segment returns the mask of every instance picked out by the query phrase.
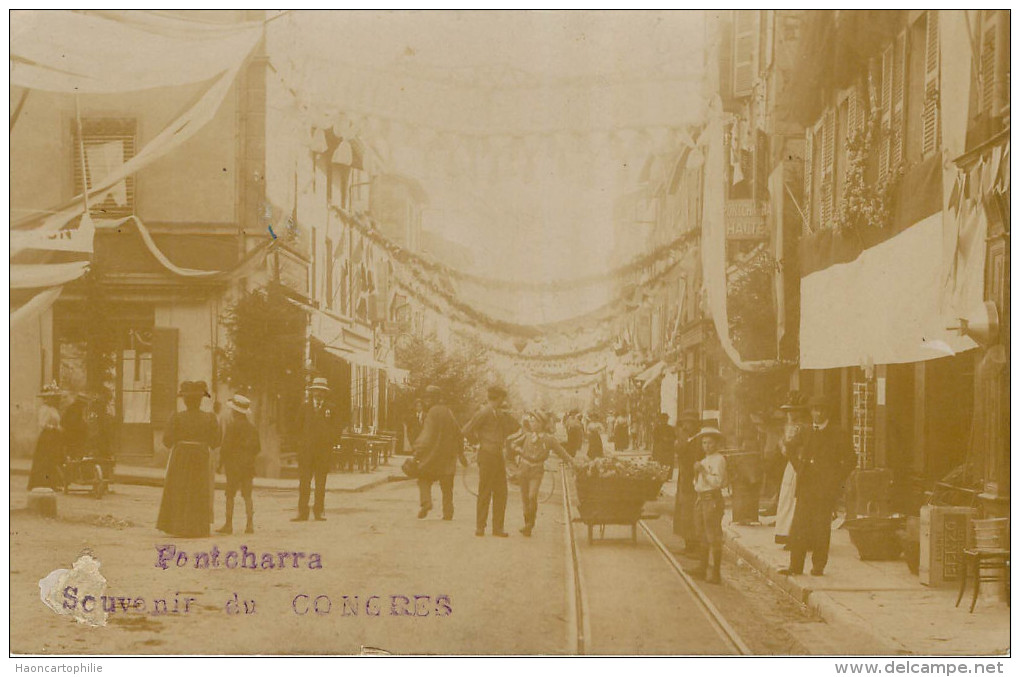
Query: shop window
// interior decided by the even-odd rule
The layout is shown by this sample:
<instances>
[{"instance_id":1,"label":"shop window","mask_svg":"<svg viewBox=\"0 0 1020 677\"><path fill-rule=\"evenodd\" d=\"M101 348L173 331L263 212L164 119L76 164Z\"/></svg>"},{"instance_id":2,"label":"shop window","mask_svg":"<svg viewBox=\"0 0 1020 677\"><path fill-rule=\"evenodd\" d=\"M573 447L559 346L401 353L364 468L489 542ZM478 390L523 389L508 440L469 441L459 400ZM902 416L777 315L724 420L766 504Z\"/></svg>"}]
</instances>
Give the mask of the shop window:
<instances>
[{"instance_id":1,"label":"shop window","mask_svg":"<svg viewBox=\"0 0 1020 677\"><path fill-rule=\"evenodd\" d=\"M149 423L151 419L152 369L152 355L153 335L151 330L141 330L131 329L127 331L125 346L121 353L120 362L121 399L122 422L127 423Z\"/></svg>"},{"instance_id":2,"label":"shop window","mask_svg":"<svg viewBox=\"0 0 1020 677\"><path fill-rule=\"evenodd\" d=\"M120 170L127 161L134 157L136 150L136 121L131 118L86 118L81 120L81 132L80 137L77 120L71 121L71 131L75 195L83 194L87 185L89 190L102 183L110 175ZM90 213L94 219L112 219L133 215L135 206L134 179L130 175L101 194L94 196L90 203Z\"/></svg>"}]
</instances>

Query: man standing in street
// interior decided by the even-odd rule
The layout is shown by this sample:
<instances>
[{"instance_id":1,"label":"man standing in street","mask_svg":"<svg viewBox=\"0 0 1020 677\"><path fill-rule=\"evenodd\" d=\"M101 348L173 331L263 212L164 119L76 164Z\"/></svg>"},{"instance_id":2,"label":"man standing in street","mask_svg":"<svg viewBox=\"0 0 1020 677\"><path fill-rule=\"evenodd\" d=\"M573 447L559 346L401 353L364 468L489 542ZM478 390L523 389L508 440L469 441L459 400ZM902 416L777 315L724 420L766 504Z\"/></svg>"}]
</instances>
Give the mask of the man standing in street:
<instances>
[{"instance_id":1,"label":"man standing in street","mask_svg":"<svg viewBox=\"0 0 1020 677\"><path fill-rule=\"evenodd\" d=\"M684 553L691 555L698 553L700 548L700 541L695 519L695 506L697 495L694 489L695 472L694 466L702 457L700 442L692 439L700 427L700 416L697 411L689 409L683 412L679 422L680 432L677 446L678 472L673 522L673 532L684 539Z\"/></svg>"},{"instance_id":2,"label":"man standing in street","mask_svg":"<svg viewBox=\"0 0 1020 677\"><path fill-rule=\"evenodd\" d=\"M324 508L325 488L333 447L337 437L338 430L337 422L331 407L324 401L330 391L326 378L317 377L307 389L310 399L304 406L302 414L302 444L298 452L299 476L300 474L298 514L292 521L306 521L309 516L309 501L312 479L315 479L314 516L317 521L325 521Z\"/></svg>"},{"instance_id":3,"label":"man standing in street","mask_svg":"<svg viewBox=\"0 0 1020 677\"><path fill-rule=\"evenodd\" d=\"M672 479L673 469L675 464L676 442L676 432L669 422L669 414L660 412L652 434L652 460L670 469L669 479Z\"/></svg>"},{"instance_id":4,"label":"man standing in street","mask_svg":"<svg viewBox=\"0 0 1020 677\"><path fill-rule=\"evenodd\" d=\"M414 443L414 457L417 463L421 506L418 515L419 520L425 518L432 507L431 491L433 483L439 482L442 494L443 520L452 520L454 512L453 497L453 486L457 460L463 453L463 434L450 408L442 402L442 392L437 386L431 385L426 388L426 399L427 409L421 433Z\"/></svg>"},{"instance_id":5,"label":"man standing in street","mask_svg":"<svg viewBox=\"0 0 1020 677\"><path fill-rule=\"evenodd\" d=\"M249 420L250 399L236 393L227 403L229 418L226 412L223 417L226 421L219 457L217 472L224 470L226 475L225 506L225 524L216 532L231 535L235 498L240 491L245 504L247 521L245 531L248 534L254 533L253 522L253 480L255 472L255 458L260 452L260 442L257 430Z\"/></svg>"},{"instance_id":6,"label":"man standing in street","mask_svg":"<svg viewBox=\"0 0 1020 677\"><path fill-rule=\"evenodd\" d=\"M812 575L821 576L827 563L831 533L831 525L834 506L854 465L854 457L848 440L830 419L830 404L824 396L815 396L809 402L812 424L804 444L797 453L791 455L790 461L797 473L796 502L790 536L790 566L779 573L790 575L802 575L807 551L812 551Z\"/></svg>"},{"instance_id":7,"label":"man standing in street","mask_svg":"<svg viewBox=\"0 0 1020 677\"><path fill-rule=\"evenodd\" d=\"M492 535L500 537L508 536L504 528L504 521L508 490L503 450L506 438L521 427L502 407L508 394L500 386L490 386L487 392L487 403L483 405L465 427L463 432L469 441L479 445L478 459L479 479L476 518L476 536L484 536L491 501L492 507Z\"/></svg>"}]
</instances>

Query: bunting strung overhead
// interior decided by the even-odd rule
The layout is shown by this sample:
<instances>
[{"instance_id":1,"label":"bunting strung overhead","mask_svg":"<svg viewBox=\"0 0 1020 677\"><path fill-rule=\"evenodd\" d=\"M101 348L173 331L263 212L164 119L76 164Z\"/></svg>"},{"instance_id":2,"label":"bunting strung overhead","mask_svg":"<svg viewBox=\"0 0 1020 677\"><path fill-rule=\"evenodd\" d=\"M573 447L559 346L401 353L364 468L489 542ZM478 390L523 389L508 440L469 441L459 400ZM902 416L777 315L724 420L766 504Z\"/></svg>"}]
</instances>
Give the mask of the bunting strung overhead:
<instances>
[{"instance_id":1,"label":"bunting strung overhead","mask_svg":"<svg viewBox=\"0 0 1020 677\"><path fill-rule=\"evenodd\" d=\"M639 283L629 285L616 297L602 306L581 316L544 324L524 325L497 319L465 302L452 291L444 273L449 267L434 264L390 241L361 216L353 215L337 206L332 210L378 251L391 261L398 284L417 297L429 297L432 302L441 302L447 309L447 314L456 313L471 324L499 334L522 339L534 339L547 334L577 333L599 327L612 320L618 321L622 314L637 310L657 293L678 273L682 258L672 257L655 261L661 269ZM696 238L689 233L677 239L686 249Z\"/></svg>"}]
</instances>

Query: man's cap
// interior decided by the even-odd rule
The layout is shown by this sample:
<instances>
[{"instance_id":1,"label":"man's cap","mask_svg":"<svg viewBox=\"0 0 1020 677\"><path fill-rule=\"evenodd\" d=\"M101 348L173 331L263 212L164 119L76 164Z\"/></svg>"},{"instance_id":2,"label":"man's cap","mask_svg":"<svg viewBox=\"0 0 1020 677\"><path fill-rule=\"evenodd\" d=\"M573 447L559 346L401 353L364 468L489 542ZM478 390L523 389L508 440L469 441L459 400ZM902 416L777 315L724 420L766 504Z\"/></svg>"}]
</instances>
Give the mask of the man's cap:
<instances>
[{"instance_id":1,"label":"man's cap","mask_svg":"<svg viewBox=\"0 0 1020 677\"><path fill-rule=\"evenodd\" d=\"M496 385L488 386L487 393L488 399L501 399L506 398L508 394L506 390L500 386Z\"/></svg>"}]
</instances>

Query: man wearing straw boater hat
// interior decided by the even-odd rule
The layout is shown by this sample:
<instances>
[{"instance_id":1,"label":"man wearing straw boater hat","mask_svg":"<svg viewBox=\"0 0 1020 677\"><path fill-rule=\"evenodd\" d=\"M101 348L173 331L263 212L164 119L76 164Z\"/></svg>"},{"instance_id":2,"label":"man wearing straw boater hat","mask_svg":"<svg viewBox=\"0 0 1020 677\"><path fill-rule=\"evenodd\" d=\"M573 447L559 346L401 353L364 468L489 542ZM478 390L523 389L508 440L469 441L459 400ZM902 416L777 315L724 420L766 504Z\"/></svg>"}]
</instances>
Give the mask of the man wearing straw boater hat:
<instances>
[{"instance_id":1,"label":"man wearing straw boater hat","mask_svg":"<svg viewBox=\"0 0 1020 677\"><path fill-rule=\"evenodd\" d=\"M309 501L313 476L315 481L315 490L313 511L316 521L325 521L324 506L326 482L333 447L337 439L338 431L337 421L331 407L325 402L330 390L327 379L317 376L307 388L309 400L305 405L302 414L302 444L298 451L299 479L299 492L298 515L291 521L307 521L309 514Z\"/></svg>"},{"instance_id":2,"label":"man wearing straw boater hat","mask_svg":"<svg viewBox=\"0 0 1020 677\"><path fill-rule=\"evenodd\" d=\"M253 497L252 492L255 469L255 459L260 451L260 443L257 430L247 417L250 411L250 400L242 395L236 394L227 401L227 407L230 411L229 419L226 423L220 453L219 468L225 471L226 476L225 503L225 523L217 533L232 534L234 505L236 494L240 491L245 504L247 521L245 533L253 533Z\"/></svg>"},{"instance_id":3,"label":"man wearing straw boater hat","mask_svg":"<svg viewBox=\"0 0 1020 677\"><path fill-rule=\"evenodd\" d=\"M692 439L692 443L700 443L705 457L694 464L694 488L697 495L695 507L696 520L705 545L701 548L701 559L699 567L695 571L695 575L705 575L707 582L717 583L721 582L720 575L723 535L721 523L725 507L721 490L729 484L726 461L721 451L723 435L716 427L704 426ZM711 569L709 569L709 559L711 555Z\"/></svg>"},{"instance_id":4,"label":"man wearing straw boater hat","mask_svg":"<svg viewBox=\"0 0 1020 677\"><path fill-rule=\"evenodd\" d=\"M821 576L827 563L830 542L833 511L844 484L856 462L849 441L830 419L832 405L825 396L815 396L809 401L812 423L803 446L790 460L797 472L796 503L790 537L790 566L779 573L790 575L802 575L807 551L812 553L812 575Z\"/></svg>"}]
</instances>

